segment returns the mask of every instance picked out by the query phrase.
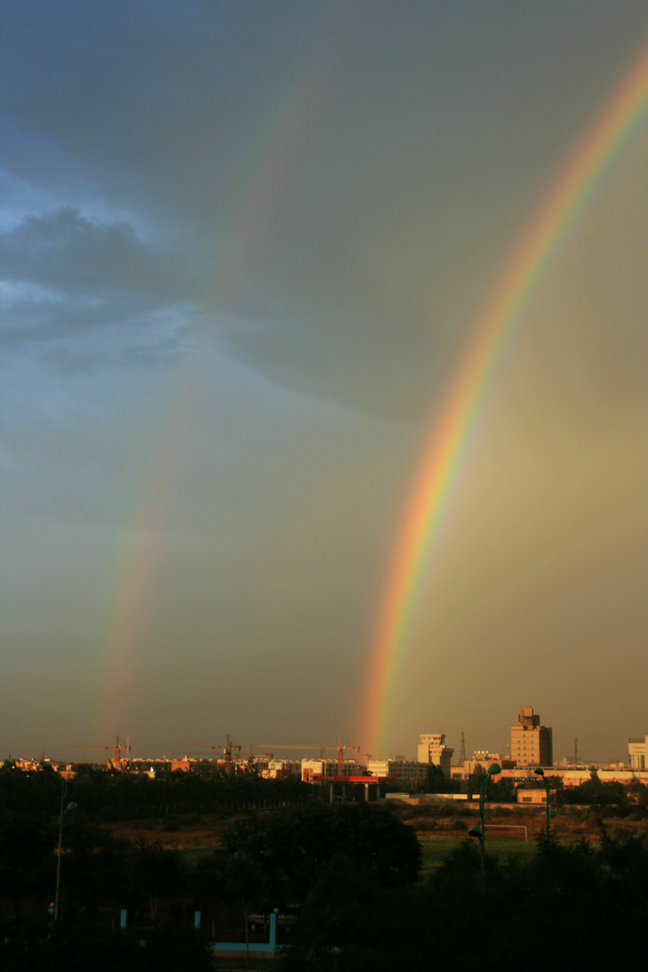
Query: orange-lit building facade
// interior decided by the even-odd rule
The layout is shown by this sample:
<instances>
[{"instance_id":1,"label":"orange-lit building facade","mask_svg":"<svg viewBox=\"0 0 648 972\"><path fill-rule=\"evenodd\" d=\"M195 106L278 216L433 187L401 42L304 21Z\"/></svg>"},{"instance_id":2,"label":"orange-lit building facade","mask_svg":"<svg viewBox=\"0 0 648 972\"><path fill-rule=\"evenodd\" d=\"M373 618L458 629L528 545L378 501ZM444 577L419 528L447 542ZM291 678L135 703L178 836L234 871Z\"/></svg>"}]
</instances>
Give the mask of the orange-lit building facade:
<instances>
[{"instance_id":1,"label":"orange-lit building facade","mask_svg":"<svg viewBox=\"0 0 648 972\"><path fill-rule=\"evenodd\" d=\"M511 758L517 766L536 766L551 767L553 763L552 729L541 725L539 715L535 714L532 707L523 707L520 711L518 722L511 727Z\"/></svg>"}]
</instances>

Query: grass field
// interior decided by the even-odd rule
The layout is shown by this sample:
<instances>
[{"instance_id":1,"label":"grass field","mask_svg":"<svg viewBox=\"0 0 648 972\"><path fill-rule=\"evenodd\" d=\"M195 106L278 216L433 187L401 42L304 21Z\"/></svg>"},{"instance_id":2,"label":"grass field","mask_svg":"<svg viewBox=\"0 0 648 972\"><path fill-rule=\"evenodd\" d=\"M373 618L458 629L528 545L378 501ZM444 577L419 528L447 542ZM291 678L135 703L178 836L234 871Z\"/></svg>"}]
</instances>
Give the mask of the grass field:
<instances>
[{"instance_id":1,"label":"grass field","mask_svg":"<svg viewBox=\"0 0 648 972\"><path fill-rule=\"evenodd\" d=\"M432 872L442 865L453 849L461 843L461 838L436 838L428 839L424 838L419 841L422 853L422 867L421 872L423 876ZM517 857L528 858L536 852L536 842L532 840L525 841L521 839L495 839L487 842L486 852L489 857L493 856L505 859L509 857Z\"/></svg>"},{"instance_id":2,"label":"grass field","mask_svg":"<svg viewBox=\"0 0 648 972\"><path fill-rule=\"evenodd\" d=\"M422 876L428 874L440 867L453 850L466 838L454 837L441 837L429 838L423 837L418 840L421 848ZM527 858L533 855L536 849L535 840L495 838L487 841L487 856L505 859L509 857ZM210 845L180 847L182 857L190 864L195 864L199 858L209 853L214 847L213 841ZM475 840L475 847L478 848L478 844Z\"/></svg>"},{"instance_id":3,"label":"grass field","mask_svg":"<svg viewBox=\"0 0 648 972\"><path fill-rule=\"evenodd\" d=\"M224 831L238 819L243 819L241 815L224 818L219 815L199 815L191 814L172 820L165 818L117 822L108 827L115 837L131 841L159 842L164 849L179 851L187 862L193 865L201 857L217 847ZM497 811L490 808L486 852L489 857L498 857L503 860L509 857L530 858L536 851L536 838L544 829L544 815L511 808ZM453 814L447 818L423 813L417 808L415 816L403 820L417 832L422 852L422 875L429 874L441 866L449 855L467 836L469 825L480 823L476 810L469 814ZM593 822L582 813L568 809L558 816L552 824L552 836L562 842L600 839L601 823L598 819ZM648 822L623 819L623 827L635 833L646 833ZM606 822L610 833L614 833L620 822L617 817L611 816Z\"/></svg>"},{"instance_id":4,"label":"grass field","mask_svg":"<svg viewBox=\"0 0 648 972\"><path fill-rule=\"evenodd\" d=\"M461 838L420 838L421 854L421 875L425 876L433 872L442 865L453 849L461 843ZM510 856L526 858L533 855L536 849L535 841L531 840L526 841L519 839L496 839L487 842L487 856L492 857L499 857L505 859ZM196 863L199 858L209 853L212 847L192 847L181 850L183 858L192 865Z\"/></svg>"}]
</instances>

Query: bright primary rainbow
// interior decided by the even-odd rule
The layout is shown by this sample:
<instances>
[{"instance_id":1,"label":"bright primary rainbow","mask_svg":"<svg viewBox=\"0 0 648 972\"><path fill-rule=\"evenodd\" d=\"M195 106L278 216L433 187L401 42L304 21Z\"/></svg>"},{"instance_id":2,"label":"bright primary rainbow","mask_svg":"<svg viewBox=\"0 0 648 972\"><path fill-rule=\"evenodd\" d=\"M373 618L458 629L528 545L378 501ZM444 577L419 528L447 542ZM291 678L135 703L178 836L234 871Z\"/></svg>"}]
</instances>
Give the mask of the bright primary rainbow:
<instances>
[{"instance_id":1,"label":"bright primary rainbow","mask_svg":"<svg viewBox=\"0 0 648 972\"><path fill-rule=\"evenodd\" d=\"M370 753L385 754L408 632L426 570L436 546L450 498L493 377L513 333L538 286L600 180L643 121L648 107L648 45L568 160L567 164L532 218L523 237L506 265L473 332L472 342L454 378L434 427L410 496L382 596L378 621L369 655L368 674L359 737Z\"/></svg>"}]
</instances>

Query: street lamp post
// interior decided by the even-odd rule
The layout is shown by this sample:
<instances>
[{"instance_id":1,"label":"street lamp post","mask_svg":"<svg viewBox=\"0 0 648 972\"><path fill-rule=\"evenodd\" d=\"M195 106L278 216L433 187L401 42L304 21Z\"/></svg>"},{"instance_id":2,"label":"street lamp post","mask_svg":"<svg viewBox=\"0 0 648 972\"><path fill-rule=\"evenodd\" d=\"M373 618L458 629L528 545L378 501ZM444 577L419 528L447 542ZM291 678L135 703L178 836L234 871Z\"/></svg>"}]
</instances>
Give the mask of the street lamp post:
<instances>
[{"instance_id":1,"label":"street lamp post","mask_svg":"<svg viewBox=\"0 0 648 972\"><path fill-rule=\"evenodd\" d=\"M542 767L538 767L533 772L542 779L544 785L546 796L546 839L550 840L550 823L551 817L555 816L555 811L551 808L550 799L550 787L548 782L545 777L544 771Z\"/></svg>"},{"instance_id":2,"label":"street lamp post","mask_svg":"<svg viewBox=\"0 0 648 972\"><path fill-rule=\"evenodd\" d=\"M486 794L491 777L501 773L501 768L499 764L493 763L488 768L480 787L479 802L481 827L474 826L469 829L469 835L478 838L480 843L480 857L482 874L485 870L485 802Z\"/></svg>"},{"instance_id":3,"label":"street lamp post","mask_svg":"<svg viewBox=\"0 0 648 972\"><path fill-rule=\"evenodd\" d=\"M70 802L65 805L65 799L67 792L67 786L65 780L62 779L61 790L59 819L58 838L58 846L56 876L55 898L54 903L54 912L53 919L55 923L58 919L59 913L60 888L61 874L62 840L63 825L63 821L66 814L78 806L76 802Z\"/></svg>"}]
</instances>

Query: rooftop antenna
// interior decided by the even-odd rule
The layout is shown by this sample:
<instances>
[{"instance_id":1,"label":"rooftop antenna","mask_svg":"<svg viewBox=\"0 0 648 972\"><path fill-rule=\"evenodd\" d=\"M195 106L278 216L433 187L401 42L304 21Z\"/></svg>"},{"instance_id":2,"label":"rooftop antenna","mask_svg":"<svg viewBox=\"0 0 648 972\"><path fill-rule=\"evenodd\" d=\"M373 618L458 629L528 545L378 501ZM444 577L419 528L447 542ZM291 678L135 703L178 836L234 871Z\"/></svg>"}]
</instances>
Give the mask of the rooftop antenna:
<instances>
[{"instance_id":1,"label":"rooftop antenna","mask_svg":"<svg viewBox=\"0 0 648 972\"><path fill-rule=\"evenodd\" d=\"M460 754L460 764L463 764L466 760L465 739L464 732L462 729L461 733Z\"/></svg>"},{"instance_id":2,"label":"rooftop antenna","mask_svg":"<svg viewBox=\"0 0 648 972\"><path fill-rule=\"evenodd\" d=\"M578 763L578 739L579 738L575 737L574 742L574 761L577 765Z\"/></svg>"}]
</instances>

